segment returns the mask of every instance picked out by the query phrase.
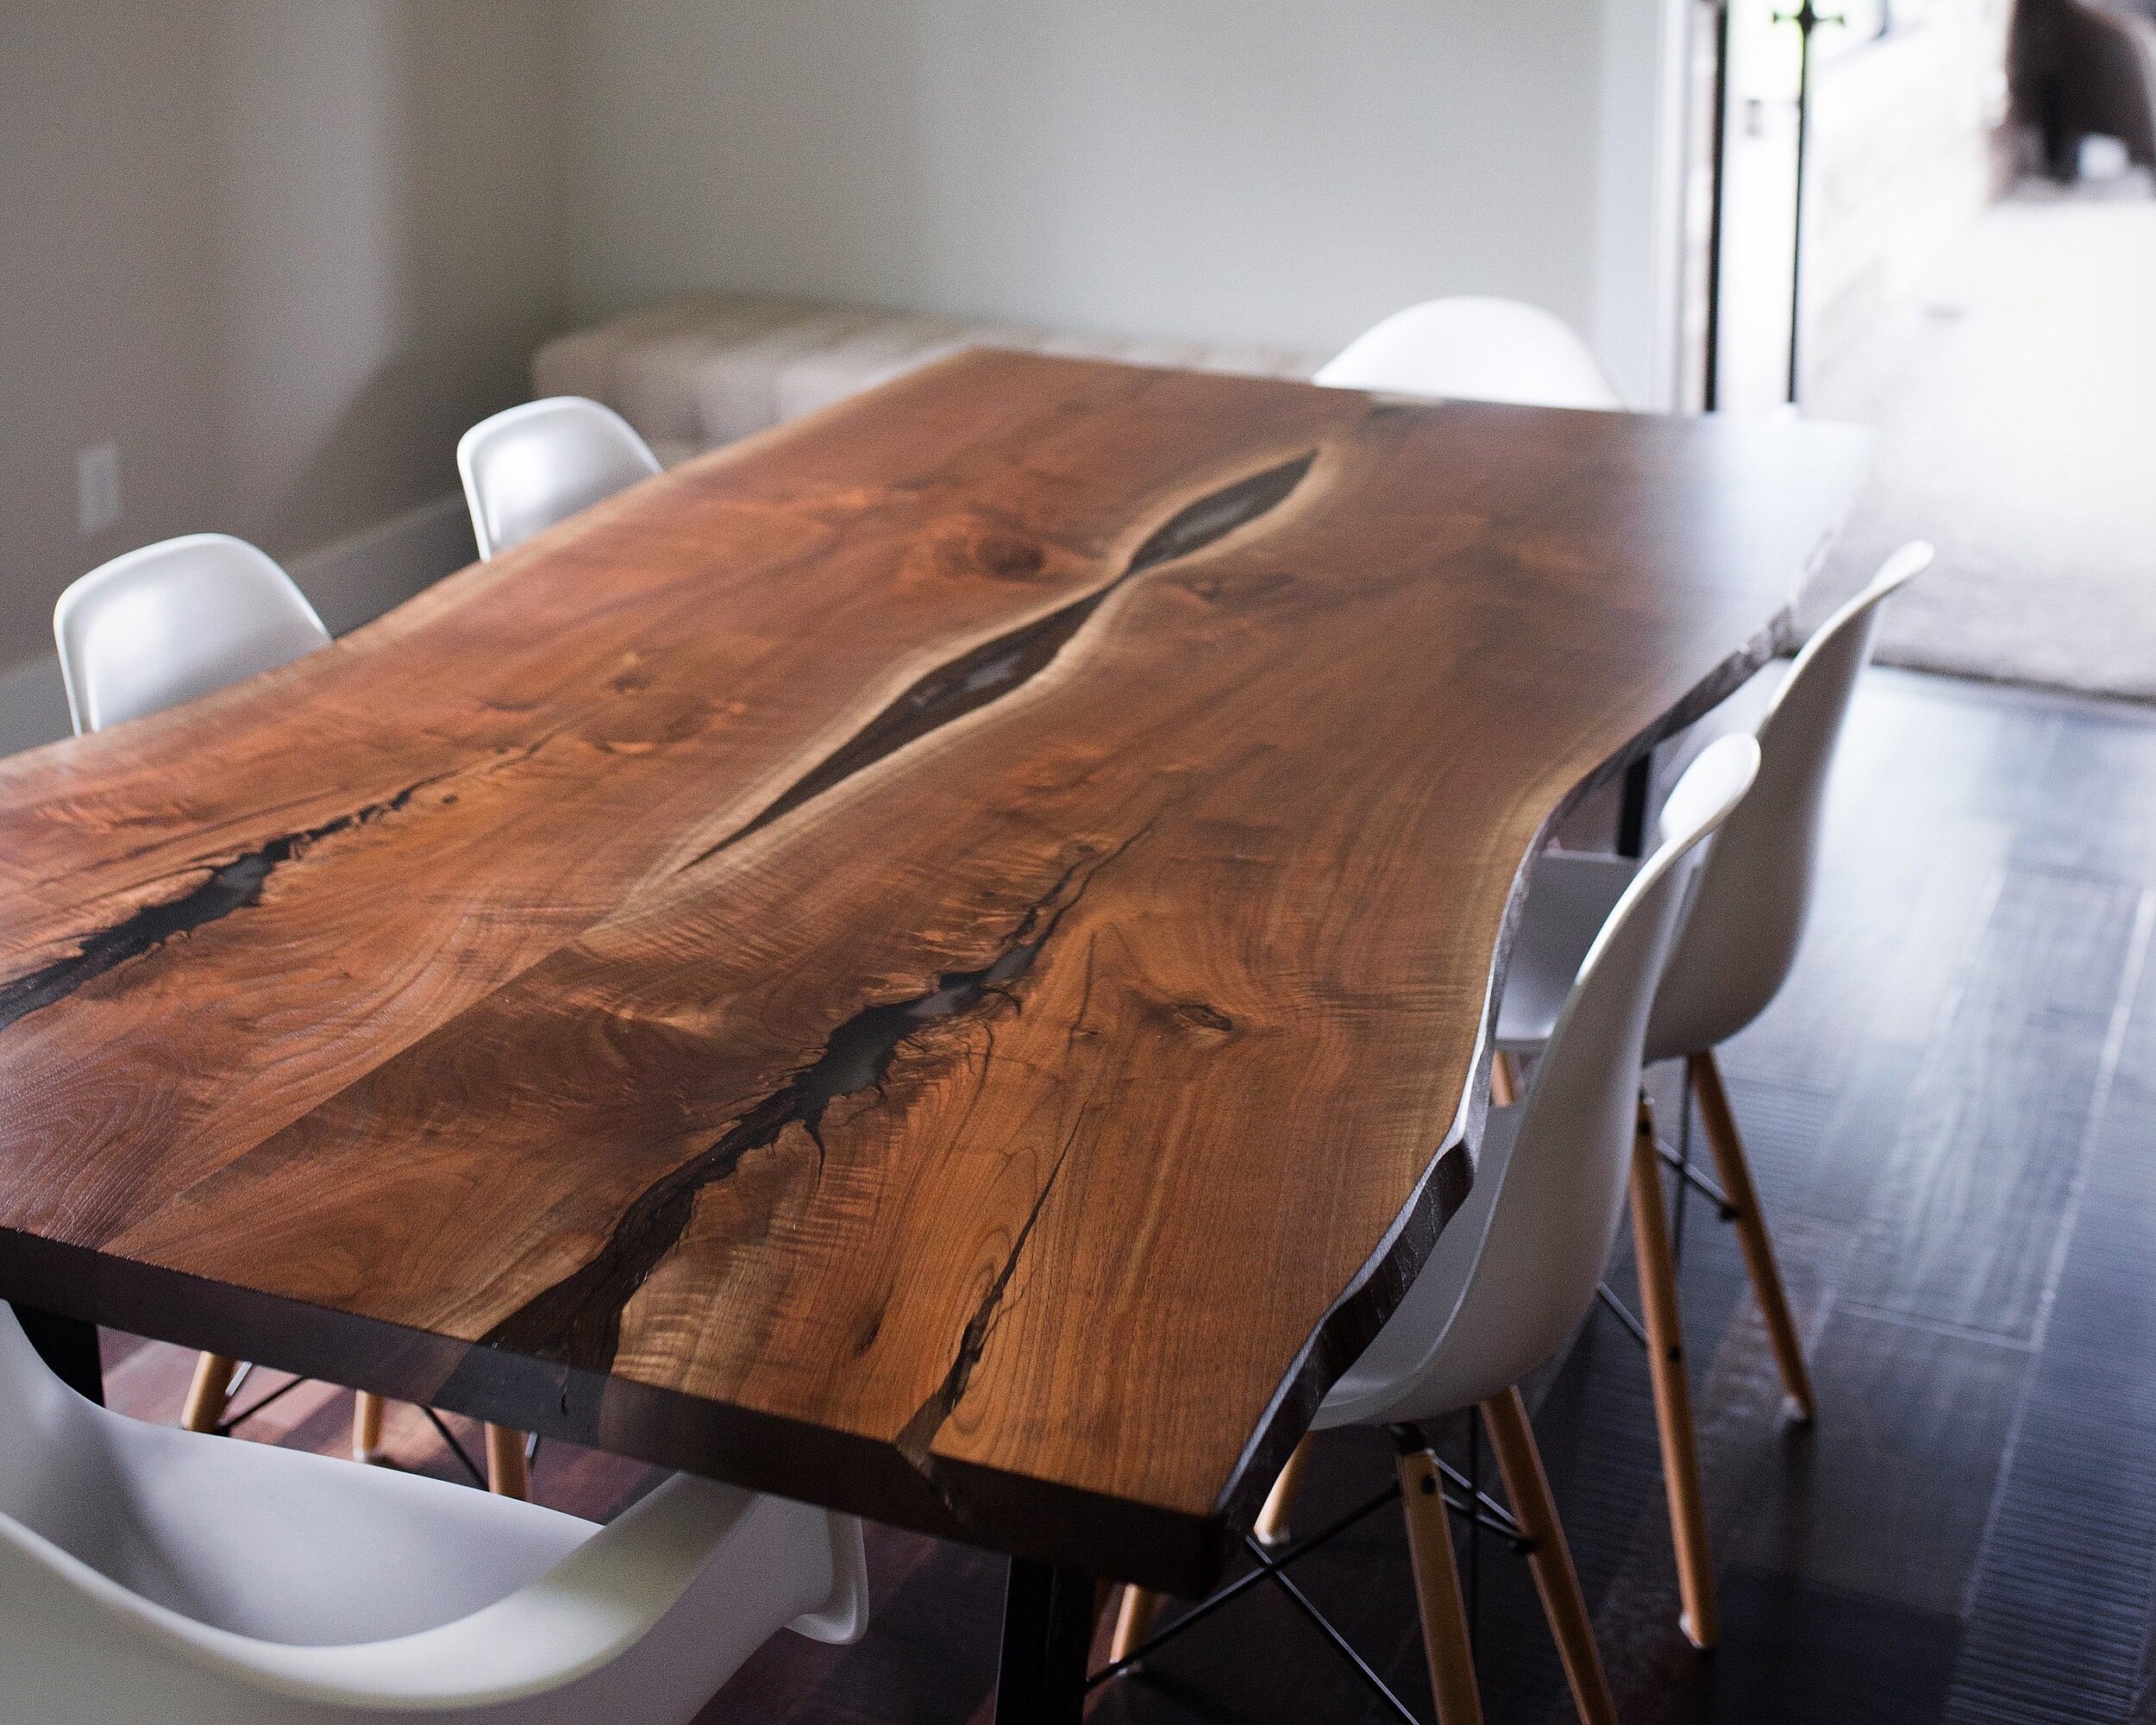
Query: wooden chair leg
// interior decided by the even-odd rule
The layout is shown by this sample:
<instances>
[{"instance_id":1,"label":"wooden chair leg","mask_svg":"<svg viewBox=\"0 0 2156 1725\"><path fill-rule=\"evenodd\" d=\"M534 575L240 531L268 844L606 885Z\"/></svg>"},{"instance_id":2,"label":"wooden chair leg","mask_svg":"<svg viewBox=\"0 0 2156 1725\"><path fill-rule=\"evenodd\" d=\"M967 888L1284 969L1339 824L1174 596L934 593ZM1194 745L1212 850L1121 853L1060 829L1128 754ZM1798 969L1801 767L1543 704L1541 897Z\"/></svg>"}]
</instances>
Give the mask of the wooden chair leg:
<instances>
[{"instance_id":1,"label":"wooden chair leg","mask_svg":"<svg viewBox=\"0 0 2156 1725\"><path fill-rule=\"evenodd\" d=\"M1493 1056L1490 1079L1491 1104L1499 1107L1513 1106L1518 1101L1520 1095L1520 1079L1517 1059L1510 1051L1499 1050Z\"/></svg>"},{"instance_id":2,"label":"wooden chair leg","mask_svg":"<svg viewBox=\"0 0 2156 1725\"><path fill-rule=\"evenodd\" d=\"M1522 1397L1516 1386L1482 1403L1481 1410L1516 1518L1532 1545L1528 1560L1579 1716L1585 1725L1616 1725L1616 1709L1591 1628L1591 1620L1553 1500Z\"/></svg>"},{"instance_id":3,"label":"wooden chair leg","mask_svg":"<svg viewBox=\"0 0 2156 1725\"><path fill-rule=\"evenodd\" d=\"M1699 1101L1702 1121L1723 1189L1737 1214L1733 1219L1751 1280L1787 1392L1803 1421L1809 1423L1815 1413L1815 1398L1803 1350L1743 1145L1714 1053L1710 1051L1690 1055L1687 1063L1689 1082Z\"/></svg>"},{"instance_id":4,"label":"wooden chair leg","mask_svg":"<svg viewBox=\"0 0 2156 1725\"><path fill-rule=\"evenodd\" d=\"M1644 1095L1640 1101L1630 1183L1631 1212L1655 1407L1682 1603L1680 1628L1696 1647L1710 1648L1718 1640L1718 1618L1689 1381L1683 1353L1681 1321L1659 1155L1651 1111Z\"/></svg>"},{"instance_id":5,"label":"wooden chair leg","mask_svg":"<svg viewBox=\"0 0 2156 1725\"><path fill-rule=\"evenodd\" d=\"M180 1421L184 1429L199 1433L214 1433L218 1430L226 1409L231 1382L238 1363L233 1358L205 1352L199 1355Z\"/></svg>"},{"instance_id":6,"label":"wooden chair leg","mask_svg":"<svg viewBox=\"0 0 2156 1725\"><path fill-rule=\"evenodd\" d=\"M1439 1725L1481 1725L1482 1710L1448 1517L1435 1460L1426 1450L1401 1454L1398 1464L1406 1522L1433 1697Z\"/></svg>"},{"instance_id":7,"label":"wooden chair leg","mask_svg":"<svg viewBox=\"0 0 2156 1725\"><path fill-rule=\"evenodd\" d=\"M1134 1586L1126 1586L1123 1590L1110 1646L1109 1656L1111 1663L1123 1659L1149 1638L1162 1596L1156 1592Z\"/></svg>"},{"instance_id":8,"label":"wooden chair leg","mask_svg":"<svg viewBox=\"0 0 2156 1725\"><path fill-rule=\"evenodd\" d=\"M381 1440L385 1404L380 1396L360 1390L355 1395L352 1433L352 1454L354 1460L367 1464L379 1463L381 1458Z\"/></svg>"},{"instance_id":9,"label":"wooden chair leg","mask_svg":"<svg viewBox=\"0 0 2156 1725\"><path fill-rule=\"evenodd\" d=\"M524 1434L511 1428L491 1424L486 1427L489 1489L493 1494L529 1500L530 1494Z\"/></svg>"},{"instance_id":10,"label":"wooden chair leg","mask_svg":"<svg viewBox=\"0 0 2156 1725\"><path fill-rule=\"evenodd\" d=\"M1307 1433L1297 1445L1270 1490L1252 1529L1258 1542L1270 1549L1286 1545L1290 1538L1289 1515L1308 1461L1313 1438Z\"/></svg>"}]
</instances>

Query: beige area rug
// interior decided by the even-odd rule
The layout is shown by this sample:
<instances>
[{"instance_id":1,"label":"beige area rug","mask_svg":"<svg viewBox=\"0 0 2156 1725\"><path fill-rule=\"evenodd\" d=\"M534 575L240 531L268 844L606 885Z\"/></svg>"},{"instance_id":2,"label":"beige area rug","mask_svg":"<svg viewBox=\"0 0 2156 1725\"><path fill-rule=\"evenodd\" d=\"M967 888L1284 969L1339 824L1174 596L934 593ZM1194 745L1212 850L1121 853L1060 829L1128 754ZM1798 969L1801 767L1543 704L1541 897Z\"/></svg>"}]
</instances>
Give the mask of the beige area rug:
<instances>
[{"instance_id":1,"label":"beige area rug","mask_svg":"<svg viewBox=\"0 0 2156 1725\"><path fill-rule=\"evenodd\" d=\"M1814 388L1808 414L1873 425L1880 437L1871 480L1802 617L1815 623L1904 538L1928 537L1940 546L1940 561L1886 609L1877 657L1904 666L2156 700L2156 199L2139 177L2071 193L2034 185L1991 209L1862 352Z\"/></svg>"}]
</instances>

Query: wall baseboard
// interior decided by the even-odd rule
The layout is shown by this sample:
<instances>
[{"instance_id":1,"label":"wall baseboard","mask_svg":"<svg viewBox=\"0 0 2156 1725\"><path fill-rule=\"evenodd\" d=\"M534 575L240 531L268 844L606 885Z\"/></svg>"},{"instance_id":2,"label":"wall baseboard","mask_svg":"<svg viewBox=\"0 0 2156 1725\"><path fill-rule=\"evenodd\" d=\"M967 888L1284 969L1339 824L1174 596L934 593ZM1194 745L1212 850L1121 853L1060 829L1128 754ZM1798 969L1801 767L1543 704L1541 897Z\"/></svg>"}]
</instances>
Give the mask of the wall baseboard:
<instances>
[{"instance_id":1,"label":"wall baseboard","mask_svg":"<svg viewBox=\"0 0 2156 1725\"><path fill-rule=\"evenodd\" d=\"M477 558L468 514L461 492L452 492L291 559L286 567L334 635L342 635L369 621Z\"/></svg>"},{"instance_id":2,"label":"wall baseboard","mask_svg":"<svg viewBox=\"0 0 2156 1725\"><path fill-rule=\"evenodd\" d=\"M301 555L287 562L288 570L334 634L342 634L372 619L475 559L470 522L461 494L453 492ZM16 753L68 735L71 728L57 658L48 650L0 669L0 755Z\"/></svg>"}]
</instances>

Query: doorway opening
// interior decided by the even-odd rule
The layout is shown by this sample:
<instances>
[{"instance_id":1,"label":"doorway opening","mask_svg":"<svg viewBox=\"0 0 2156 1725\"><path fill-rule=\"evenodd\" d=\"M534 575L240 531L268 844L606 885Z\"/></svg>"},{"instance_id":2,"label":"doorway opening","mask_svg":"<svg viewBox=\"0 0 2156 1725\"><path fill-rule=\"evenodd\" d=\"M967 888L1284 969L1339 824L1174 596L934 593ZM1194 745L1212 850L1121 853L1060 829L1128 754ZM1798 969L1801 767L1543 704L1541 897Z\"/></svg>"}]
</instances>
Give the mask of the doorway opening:
<instances>
[{"instance_id":1,"label":"doorway opening","mask_svg":"<svg viewBox=\"0 0 2156 1725\"><path fill-rule=\"evenodd\" d=\"M2156 0L2147 16L2115 0L1855 0L1832 20L1796 18L1775 0L1733 0L1707 12L1710 31L1726 17L1719 292L1687 346L1700 348L1694 403L1708 405L1705 344L1714 342L1713 406L1740 415L1791 411L1873 426L1879 437L1871 483L1799 619L1814 623L1906 537L1939 543L1940 567L1892 607L1882 627L1881 659L1933 670L2156 700L2156 487L2147 477L2156 447L2156 323L2147 312L2156 266Z\"/></svg>"}]
</instances>

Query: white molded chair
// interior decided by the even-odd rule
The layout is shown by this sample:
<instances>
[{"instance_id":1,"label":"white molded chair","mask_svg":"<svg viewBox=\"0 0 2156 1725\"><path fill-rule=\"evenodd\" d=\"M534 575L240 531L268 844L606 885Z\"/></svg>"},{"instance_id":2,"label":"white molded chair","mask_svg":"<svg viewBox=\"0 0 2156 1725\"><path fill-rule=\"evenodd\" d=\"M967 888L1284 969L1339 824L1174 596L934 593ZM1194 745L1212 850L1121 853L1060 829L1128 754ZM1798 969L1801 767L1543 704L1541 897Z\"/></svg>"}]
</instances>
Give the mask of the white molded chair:
<instances>
[{"instance_id":1,"label":"white molded chair","mask_svg":"<svg viewBox=\"0 0 2156 1725\"><path fill-rule=\"evenodd\" d=\"M1478 1408L1487 1424L1577 1708L1590 1725L1614 1725L1615 1713L1584 1603L1517 1384L1561 1350L1591 1305L1627 1201L1660 1214L1661 1180L1652 1135L1639 1108L1642 1040L1655 987L1679 919L1697 847L1739 805L1759 766L1758 744L1743 736L1723 738L1702 753L1674 790L1662 816L1659 847L1628 881L1580 963L1546 1046L1538 1081L1525 1103L1489 1111L1470 1195L1382 1330L1322 1402L1313 1430L1356 1425L1389 1427L1400 1440L1401 1486L1432 1678L1441 1725L1467 1725L1481 1717L1459 1584L1436 1463L1417 1426L1463 1408ZM1115 1657L1125 1655L1151 1615L1148 1596L1126 1596ZM1294 1488L1307 1446L1275 1486L1269 1518Z\"/></svg>"},{"instance_id":2,"label":"white molded chair","mask_svg":"<svg viewBox=\"0 0 2156 1725\"><path fill-rule=\"evenodd\" d=\"M1393 314L1359 336L1315 374L1314 382L1330 386L1569 408L1619 410L1625 405L1591 350L1563 319L1524 302L1494 298L1459 297L1428 301Z\"/></svg>"},{"instance_id":3,"label":"white molded chair","mask_svg":"<svg viewBox=\"0 0 2156 1725\"><path fill-rule=\"evenodd\" d=\"M511 407L471 427L459 441L456 457L480 558L488 560L563 519L661 471L661 463L645 442L620 415L600 403L573 396L546 398Z\"/></svg>"},{"instance_id":4,"label":"white molded chair","mask_svg":"<svg viewBox=\"0 0 2156 1725\"><path fill-rule=\"evenodd\" d=\"M54 633L75 731L79 734L153 712L291 662L329 644L331 637L285 569L257 547L228 535L199 534L160 542L116 558L72 582L54 606ZM238 1361L206 1353L201 1357L181 1421L190 1432L215 1432L222 1423ZM500 1428L488 1427L490 1475L495 1489L519 1497L528 1493L522 1437ZM384 1408L380 1399L360 1391L355 1408L354 1451L360 1460L377 1460Z\"/></svg>"},{"instance_id":5,"label":"white molded chair","mask_svg":"<svg viewBox=\"0 0 2156 1725\"><path fill-rule=\"evenodd\" d=\"M44 1725L392 1725L417 1716L479 1725L586 1725L593 1720L686 1725L755 1648L783 1626L825 1642L857 1640L868 1621L867 1581L860 1527L851 1517L679 1475L604 1527L530 1504L388 1470L359 1470L317 1456L147 1425L102 1409L66 1389L37 1358L9 1308L0 1303L0 1716Z\"/></svg>"},{"instance_id":6,"label":"white molded chair","mask_svg":"<svg viewBox=\"0 0 2156 1725\"><path fill-rule=\"evenodd\" d=\"M1774 998L1792 969L1808 915L1821 839L1827 779L1858 675L1870 657L1880 603L1931 562L1933 548L1915 541L1890 555L1865 589L1835 612L1804 644L1756 734L1763 756L1758 787L1717 837L1699 873L1690 906L1658 985L1643 1047L1645 1063L1683 1059L1785 1387L1802 1419L1810 1420L1816 1404L1801 1340L1714 1051L1754 1020ZM1501 1061L1543 1051L1552 1036L1580 959L1640 866L1630 858L1551 850L1538 860L1516 933L1496 1030ZM1699 1596L1687 1603L1695 1628L1713 1629L1712 1577L1702 1562L1688 1579ZM1673 1431L1679 1411L1668 1397L1657 1397L1664 1449L1691 1446L1689 1416ZM1704 1554L1703 1526L1683 1527L1697 1509L1672 1499L1678 1544Z\"/></svg>"},{"instance_id":7,"label":"white molded chair","mask_svg":"<svg viewBox=\"0 0 2156 1725\"><path fill-rule=\"evenodd\" d=\"M54 634L74 729L79 734L160 710L288 662L329 643L330 636L307 600L280 566L257 548L231 536L205 533L170 539L128 553L77 579L59 599L53 614Z\"/></svg>"}]
</instances>

